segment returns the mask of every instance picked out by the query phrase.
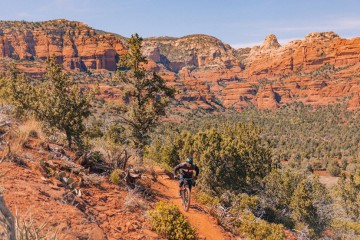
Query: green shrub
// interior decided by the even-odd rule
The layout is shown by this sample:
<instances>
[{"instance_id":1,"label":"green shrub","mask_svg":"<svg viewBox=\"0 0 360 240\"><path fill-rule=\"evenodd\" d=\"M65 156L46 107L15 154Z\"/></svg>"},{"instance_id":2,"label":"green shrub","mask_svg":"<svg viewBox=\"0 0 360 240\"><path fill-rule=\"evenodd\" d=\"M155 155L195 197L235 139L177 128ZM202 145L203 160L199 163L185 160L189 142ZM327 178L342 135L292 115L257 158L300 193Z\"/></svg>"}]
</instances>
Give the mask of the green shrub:
<instances>
[{"instance_id":1,"label":"green shrub","mask_svg":"<svg viewBox=\"0 0 360 240\"><path fill-rule=\"evenodd\" d=\"M164 237L171 240L196 239L196 234L195 229L191 226L187 220L180 212L177 206L171 203L166 203L161 201L156 204L155 209L150 211L150 218L149 220L154 230L160 234Z\"/></svg>"},{"instance_id":2,"label":"green shrub","mask_svg":"<svg viewBox=\"0 0 360 240\"><path fill-rule=\"evenodd\" d=\"M327 168L328 173L332 176L336 176L336 177L340 175L341 173L341 169L338 163L336 162L332 162L334 163L329 164Z\"/></svg>"},{"instance_id":3,"label":"green shrub","mask_svg":"<svg viewBox=\"0 0 360 240\"><path fill-rule=\"evenodd\" d=\"M286 239L284 232L284 228L281 224L277 224L269 223L265 221L255 217L253 214L246 214L242 216L241 215L242 222L240 225L239 229L239 233L243 235L248 239L263 240L279 240Z\"/></svg>"},{"instance_id":4,"label":"green shrub","mask_svg":"<svg viewBox=\"0 0 360 240\"><path fill-rule=\"evenodd\" d=\"M197 202L204 205L209 206L213 206L219 204L220 200L218 199L220 198L214 197L206 193L202 192L197 192L195 196L194 196Z\"/></svg>"},{"instance_id":5,"label":"green shrub","mask_svg":"<svg viewBox=\"0 0 360 240\"><path fill-rule=\"evenodd\" d=\"M337 234L341 234L341 235L345 234L349 234L360 235L360 223L348 220L333 220L331 224L331 227L333 231ZM343 238L341 239L346 239L344 238Z\"/></svg>"},{"instance_id":6,"label":"green shrub","mask_svg":"<svg viewBox=\"0 0 360 240\"><path fill-rule=\"evenodd\" d=\"M345 174L342 174L338 181L335 190L336 188L336 194L340 201L338 201L338 202L344 211L347 218L353 221L355 221L359 222L360 220L360 175L358 174L354 175L350 175L348 178Z\"/></svg>"},{"instance_id":7,"label":"green shrub","mask_svg":"<svg viewBox=\"0 0 360 240\"><path fill-rule=\"evenodd\" d=\"M92 125L86 129L86 135L91 138L99 138L103 136L103 132L101 130L99 125L94 124Z\"/></svg>"},{"instance_id":8,"label":"green shrub","mask_svg":"<svg viewBox=\"0 0 360 240\"><path fill-rule=\"evenodd\" d=\"M265 178L264 185L264 190L262 194L262 198L266 207L265 219L271 221L284 224L286 227L291 228L295 227L299 230L309 232L313 237L322 235L322 232L327 228L332 215L331 206L332 200L327 190L324 185L320 183L319 178L311 175L309 176L291 171L286 171L274 170Z\"/></svg>"},{"instance_id":9,"label":"green shrub","mask_svg":"<svg viewBox=\"0 0 360 240\"><path fill-rule=\"evenodd\" d=\"M218 209L220 201L221 200L217 197L212 196L206 193L200 191L195 193L197 194L193 195L195 199L197 202L206 206L207 206L209 214L218 218Z\"/></svg>"},{"instance_id":10,"label":"green shrub","mask_svg":"<svg viewBox=\"0 0 360 240\"><path fill-rule=\"evenodd\" d=\"M296 187L304 176L298 173L292 171L288 171L274 170L269 175L264 178L264 190L261 194L267 208L266 210L265 219L276 222L281 223L289 228L293 228L294 224L291 218L291 211L290 207L291 199L296 188Z\"/></svg>"},{"instance_id":11,"label":"green shrub","mask_svg":"<svg viewBox=\"0 0 360 240\"><path fill-rule=\"evenodd\" d=\"M264 177L269 173L274 166L271 156L270 150L260 138L261 131L252 124L231 123L225 122L215 127L204 130L200 129L194 133L187 131L182 131L174 136L170 141L167 136L164 136L164 141L160 140L154 141L152 147L149 148L149 156L161 159L162 163L168 164L173 166L177 164L181 159L185 159L188 155L193 155L196 163L200 168L202 173L198 181L198 187L210 194L219 196L226 191L238 191L247 188L251 189L256 188Z\"/></svg>"},{"instance_id":12,"label":"green shrub","mask_svg":"<svg viewBox=\"0 0 360 240\"><path fill-rule=\"evenodd\" d=\"M316 177L308 177L303 179L295 189L291 198L290 209L291 207L291 217L295 223L295 227L296 229L309 234L311 238L318 237L322 235L324 230L328 227L332 217L332 212L330 208L332 200L327 190L324 185L320 183L319 179L316 175Z\"/></svg>"},{"instance_id":13,"label":"green shrub","mask_svg":"<svg viewBox=\"0 0 360 240\"><path fill-rule=\"evenodd\" d=\"M114 183L115 184L120 184L121 180L120 179L121 171L120 169L116 169L111 172L113 173L111 173L109 178L110 182Z\"/></svg>"}]
</instances>

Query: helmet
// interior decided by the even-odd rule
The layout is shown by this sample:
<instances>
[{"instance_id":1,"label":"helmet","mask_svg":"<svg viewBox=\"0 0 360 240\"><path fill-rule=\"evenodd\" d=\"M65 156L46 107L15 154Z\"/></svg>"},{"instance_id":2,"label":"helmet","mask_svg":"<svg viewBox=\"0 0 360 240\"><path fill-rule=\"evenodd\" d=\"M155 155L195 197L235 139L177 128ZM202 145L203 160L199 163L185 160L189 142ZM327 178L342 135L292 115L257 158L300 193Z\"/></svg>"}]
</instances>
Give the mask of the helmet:
<instances>
[{"instance_id":1,"label":"helmet","mask_svg":"<svg viewBox=\"0 0 360 240\"><path fill-rule=\"evenodd\" d=\"M186 160L187 163L192 164L193 164L193 158L192 157L188 157Z\"/></svg>"}]
</instances>

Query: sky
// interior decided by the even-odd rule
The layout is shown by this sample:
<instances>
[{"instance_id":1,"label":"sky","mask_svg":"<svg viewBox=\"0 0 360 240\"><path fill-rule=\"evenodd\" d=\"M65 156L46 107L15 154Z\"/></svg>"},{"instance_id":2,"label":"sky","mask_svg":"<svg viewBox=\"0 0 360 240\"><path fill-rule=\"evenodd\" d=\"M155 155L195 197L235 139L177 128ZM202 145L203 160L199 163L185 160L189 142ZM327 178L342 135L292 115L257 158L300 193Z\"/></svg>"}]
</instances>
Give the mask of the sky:
<instances>
[{"instance_id":1,"label":"sky","mask_svg":"<svg viewBox=\"0 0 360 240\"><path fill-rule=\"evenodd\" d=\"M281 44L297 39L302 39L310 32L334 31L342 37L349 38L360 36L360 0L5 0L1 0L0 5L1 12L0 20L12 20L43 21L62 18L83 22L94 28L122 35L128 37L137 32L141 37L162 36L180 37L191 34L205 34L213 36L236 48L261 44L268 34L275 34Z\"/></svg>"}]
</instances>

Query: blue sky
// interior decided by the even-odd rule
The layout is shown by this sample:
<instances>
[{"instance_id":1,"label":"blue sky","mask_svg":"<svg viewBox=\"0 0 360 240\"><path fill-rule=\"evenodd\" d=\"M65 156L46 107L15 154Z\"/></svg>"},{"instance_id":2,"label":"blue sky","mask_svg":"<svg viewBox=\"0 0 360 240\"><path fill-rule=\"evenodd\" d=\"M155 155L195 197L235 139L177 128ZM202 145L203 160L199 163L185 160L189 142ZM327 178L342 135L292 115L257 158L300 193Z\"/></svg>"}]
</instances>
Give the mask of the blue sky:
<instances>
[{"instance_id":1,"label":"blue sky","mask_svg":"<svg viewBox=\"0 0 360 240\"><path fill-rule=\"evenodd\" d=\"M170 36L179 37L190 34L200 33L214 36L235 47L250 46L261 43L266 36L271 33L275 34L282 44L295 39L303 39L309 32L334 31L342 37L350 38L360 36L360 0L354 0L210 0L8 0L0 2L1 15L0 20L17 20L40 21L62 18L84 22L94 28L116 33L127 37L136 32L144 37L157 36Z\"/></svg>"}]
</instances>

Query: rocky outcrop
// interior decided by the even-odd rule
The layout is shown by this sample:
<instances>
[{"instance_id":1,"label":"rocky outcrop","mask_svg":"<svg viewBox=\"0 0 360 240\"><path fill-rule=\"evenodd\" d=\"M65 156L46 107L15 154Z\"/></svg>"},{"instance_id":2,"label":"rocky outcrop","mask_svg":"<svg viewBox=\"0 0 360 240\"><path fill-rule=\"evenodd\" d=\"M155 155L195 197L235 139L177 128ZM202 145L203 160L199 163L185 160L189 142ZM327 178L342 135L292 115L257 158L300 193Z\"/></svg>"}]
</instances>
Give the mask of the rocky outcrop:
<instances>
[{"instance_id":1,"label":"rocky outcrop","mask_svg":"<svg viewBox=\"0 0 360 240\"><path fill-rule=\"evenodd\" d=\"M260 88L257 94L255 99L257 108L262 109L273 109L278 107L278 103L279 103L281 99L279 95L279 94L276 93L271 86L267 86L264 88Z\"/></svg>"},{"instance_id":2,"label":"rocky outcrop","mask_svg":"<svg viewBox=\"0 0 360 240\"><path fill-rule=\"evenodd\" d=\"M146 67L157 72L172 86L178 90L177 99L190 109L197 108L211 109L222 108L232 108L239 110L253 105L263 108L274 108L295 101L313 105L323 105L344 102L356 109L356 97L359 92L360 74L360 38L346 39L342 38L333 32L309 33L303 40L295 40L281 46L274 34L267 36L261 45L250 48L235 49L216 38L205 35L191 35L179 38L165 37L145 38L143 50L149 61ZM44 71L42 60L54 55L70 70L114 70L120 55L126 52L126 48L123 37L95 30L83 23L61 20L54 20L40 23L16 22L0 22L0 55L3 59L9 58L22 60L19 68L35 77L39 76L39 70ZM0 67L4 65L0 60Z\"/></svg>"},{"instance_id":3,"label":"rocky outcrop","mask_svg":"<svg viewBox=\"0 0 360 240\"><path fill-rule=\"evenodd\" d=\"M258 49L252 49L247 58L245 68L243 75L250 81L259 85L264 79L268 82L271 82L274 89L278 89L281 100L279 104L289 103L295 101L301 101L306 104L317 105L332 104L344 101L354 94L358 93L359 89L357 86L360 81L360 75L357 73L360 68L360 38L348 39L343 39L331 31L326 33L312 33L306 36L304 40L293 41L283 46L266 51L262 51Z\"/></svg>"},{"instance_id":4,"label":"rocky outcrop","mask_svg":"<svg viewBox=\"0 0 360 240\"><path fill-rule=\"evenodd\" d=\"M228 45L213 37L205 35L190 35L180 38L150 38L145 40L145 53L148 53L149 58L156 62L156 63L164 65L167 69L173 72L179 72L182 68L187 68L192 70L207 67L223 67L229 69L239 64L235 56L235 50Z\"/></svg>"},{"instance_id":5,"label":"rocky outcrop","mask_svg":"<svg viewBox=\"0 0 360 240\"><path fill-rule=\"evenodd\" d=\"M51 21L39 22L0 21L0 57L7 57L19 60L44 60L51 56L55 56L59 63L63 63L66 68L72 70L78 69L79 70L100 69L115 70L119 54L123 53L125 49L121 39L112 34L98 34L97 31L83 23L59 19Z\"/></svg>"},{"instance_id":6,"label":"rocky outcrop","mask_svg":"<svg viewBox=\"0 0 360 240\"><path fill-rule=\"evenodd\" d=\"M260 47L261 51L262 50L277 49L278 48L281 46L278 42L277 37L273 34L271 34L267 36L264 41Z\"/></svg>"}]
</instances>

